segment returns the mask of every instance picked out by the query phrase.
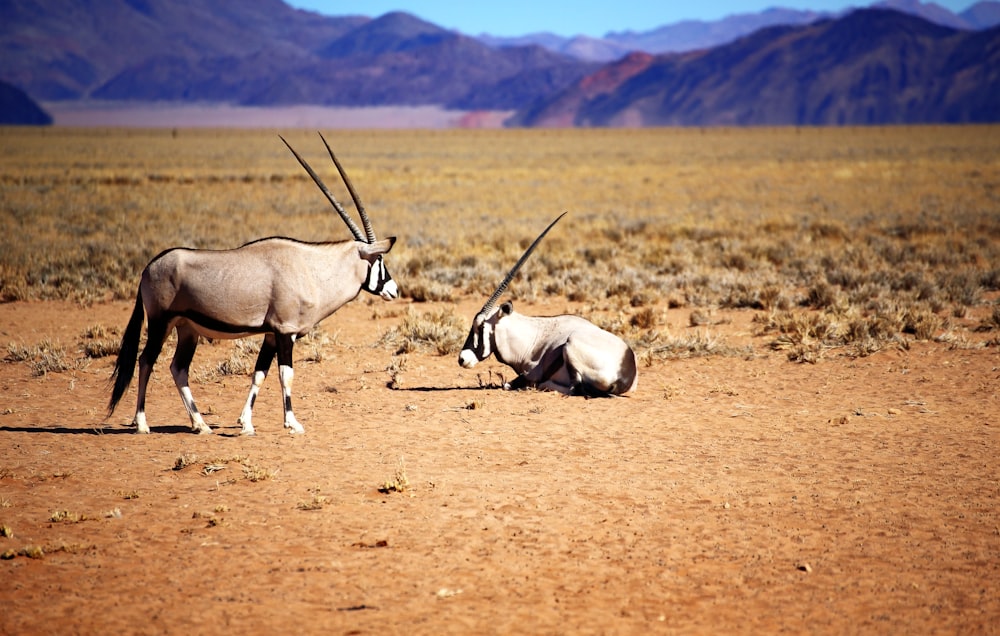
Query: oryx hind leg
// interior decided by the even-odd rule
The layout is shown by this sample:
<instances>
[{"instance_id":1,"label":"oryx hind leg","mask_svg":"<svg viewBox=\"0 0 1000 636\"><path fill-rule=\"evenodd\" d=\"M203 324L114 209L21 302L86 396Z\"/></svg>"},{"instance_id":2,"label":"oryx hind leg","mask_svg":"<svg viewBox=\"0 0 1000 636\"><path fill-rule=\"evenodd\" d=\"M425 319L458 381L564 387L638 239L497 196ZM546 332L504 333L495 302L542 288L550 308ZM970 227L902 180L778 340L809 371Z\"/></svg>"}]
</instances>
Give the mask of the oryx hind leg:
<instances>
[{"instance_id":1,"label":"oryx hind leg","mask_svg":"<svg viewBox=\"0 0 1000 636\"><path fill-rule=\"evenodd\" d=\"M278 364L279 378L282 391L282 401L284 413L284 426L291 433L299 434L304 433L304 429L295 417L292 408L291 398L294 375L292 364L292 353L295 338L295 334L276 334L276 340Z\"/></svg>"},{"instance_id":2,"label":"oryx hind leg","mask_svg":"<svg viewBox=\"0 0 1000 636\"><path fill-rule=\"evenodd\" d=\"M147 342L139 357L138 366L137 391L137 404L133 423L136 427L136 432L142 434L148 434L150 430L146 420L145 409L146 392L153 367L161 351L166 335L166 324L150 315L147 325Z\"/></svg>"},{"instance_id":3,"label":"oryx hind leg","mask_svg":"<svg viewBox=\"0 0 1000 636\"><path fill-rule=\"evenodd\" d=\"M177 345L170 369L185 408L190 418L192 430L200 434L211 434L212 430L207 426L194 401L189 385L189 368L198 344L199 335L194 329L182 323L177 325Z\"/></svg>"},{"instance_id":4,"label":"oryx hind leg","mask_svg":"<svg viewBox=\"0 0 1000 636\"><path fill-rule=\"evenodd\" d=\"M241 435L255 435L255 430L252 423L252 412L262 384L266 377L276 354L276 340L274 334L270 333L265 335L256 362L247 399L238 421L242 428Z\"/></svg>"}]
</instances>

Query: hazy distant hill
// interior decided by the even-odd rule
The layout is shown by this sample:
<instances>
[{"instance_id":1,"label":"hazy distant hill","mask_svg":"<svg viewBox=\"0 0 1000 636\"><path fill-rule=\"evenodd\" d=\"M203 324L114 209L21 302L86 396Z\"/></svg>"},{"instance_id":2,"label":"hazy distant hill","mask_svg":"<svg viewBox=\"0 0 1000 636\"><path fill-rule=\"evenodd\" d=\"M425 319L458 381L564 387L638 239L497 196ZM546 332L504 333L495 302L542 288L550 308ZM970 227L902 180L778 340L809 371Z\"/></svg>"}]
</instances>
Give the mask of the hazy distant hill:
<instances>
[{"instance_id":1,"label":"hazy distant hill","mask_svg":"<svg viewBox=\"0 0 1000 636\"><path fill-rule=\"evenodd\" d=\"M20 89L5 82L0 81L0 125L50 125L53 118Z\"/></svg>"},{"instance_id":2,"label":"hazy distant hill","mask_svg":"<svg viewBox=\"0 0 1000 636\"><path fill-rule=\"evenodd\" d=\"M215 101L251 105L317 104L351 106L444 104L459 108L517 109L593 70L597 66L535 46L494 49L468 37L441 28L406 13L391 13L373 20L365 17L328 17L292 9L279 0L106 0L85 6L74 0L36 0L30 3L0 2L0 78L19 84L39 100L66 100L84 98L151 101Z\"/></svg>"},{"instance_id":3,"label":"hazy distant hill","mask_svg":"<svg viewBox=\"0 0 1000 636\"><path fill-rule=\"evenodd\" d=\"M285 58L302 57L370 19L362 17L327 17L290 8L280 0L101 0L93 3L76 0L4 0L0 2L0 79L14 83L39 100L64 100L90 96L95 89L126 70L143 64L155 67L169 64L195 66L205 59L265 58L270 54ZM158 59L172 62L152 63Z\"/></svg>"},{"instance_id":4,"label":"hazy distant hill","mask_svg":"<svg viewBox=\"0 0 1000 636\"><path fill-rule=\"evenodd\" d=\"M656 56L635 56L614 64L518 114L510 124L529 126L769 125L883 124L937 122L980 122L1000 120L1000 27L982 31L958 31L894 11L870 9L856 11L842 18L798 27L770 27L727 45L704 51Z\"/></svg>"},{"instance_id":5,"label":"hazy distant hill","mask_svg":"<svg viewBox=\"0 0 1000 636\"><path fill-rule=\"evenodd\" d=\"M847 13L818 12L775 7L760 12L735 14L713 21L687 20L653 27L647 30L635 31L609 32L601 38L579 36L563 37L549 33L530 34L512 38L503 38L482 34L479 39L493 46L537 44L551 50L587 60L602 61L613 61L632 51L642 51L653 54L691 51L716 47L732 42L762 28L773 26L805 25L821 19L835 18ZM980 1L958 15L932 2L924 3L919 0L886 0L873 4L878 8L889 8L920 17L934 23L959 29L978 30L1000 25L1000 1L992 0Z\"/></svg>"}]
</instances>

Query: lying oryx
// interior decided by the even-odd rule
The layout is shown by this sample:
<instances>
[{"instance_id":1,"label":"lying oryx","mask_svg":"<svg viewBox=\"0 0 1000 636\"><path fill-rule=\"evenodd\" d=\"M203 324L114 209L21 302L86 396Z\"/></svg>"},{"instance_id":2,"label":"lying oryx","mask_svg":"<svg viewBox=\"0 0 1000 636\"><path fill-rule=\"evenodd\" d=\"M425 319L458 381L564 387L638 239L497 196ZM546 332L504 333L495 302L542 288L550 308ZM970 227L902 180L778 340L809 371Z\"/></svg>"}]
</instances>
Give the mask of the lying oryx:
<instances>
[{"instance_id":1,"label":"lying oryx","mask_svg":"<svg viewBox=\"0 0 1000 636\"><path fill-rule=\"evenodd\" d=\"M231 250L168 249L157 256L143 270L131 318L124 334L112 378L114 385L108 408L109 418L131 383L139 347L144 308L147 316L147 343L139 358L138 396L134 423L138 433L149 433L145 412L146 385L169 330L177 329L177 346L170 369L195 432L212 433L196 407L188 383L188 370L200 337L233 339L264 333L247 400L238 421L244 435L253 435L252 410L261 385L276 355L283 398L284 427L294 434L305 431L292 413L293 345L296 338L308 334L313 327L364 290L388 300L397 297L397 288L381 258L393 247L395 237L377 241L364 208L352 184L325 139L320 136L356 205L364 227L364 235L305 160L282 138L285 143L343 219L355 238L351 241L311 243L283 237L262 238Z\"/></svg>"},{"instance_id":2,"label":"lying oryx","mask_svg":"<svg viewBox=\"0 0 1000 636\"><path fill-rule=\"evenodd\" d=\"M516 273L548 231L564 216L565 212L551 223L527 249L474 318L473 324L459 357L459 364L466 369L494 354L498 360L514 369L519 374L512 382L505 384L504 389L538 388L570 395L603 396L624 394L637 388L637 371L634 353L624 341L581 317L570 315L535 317L515 313L511 302L506 302L497 309L494 305Z\"/></svg>"}]
</instances>

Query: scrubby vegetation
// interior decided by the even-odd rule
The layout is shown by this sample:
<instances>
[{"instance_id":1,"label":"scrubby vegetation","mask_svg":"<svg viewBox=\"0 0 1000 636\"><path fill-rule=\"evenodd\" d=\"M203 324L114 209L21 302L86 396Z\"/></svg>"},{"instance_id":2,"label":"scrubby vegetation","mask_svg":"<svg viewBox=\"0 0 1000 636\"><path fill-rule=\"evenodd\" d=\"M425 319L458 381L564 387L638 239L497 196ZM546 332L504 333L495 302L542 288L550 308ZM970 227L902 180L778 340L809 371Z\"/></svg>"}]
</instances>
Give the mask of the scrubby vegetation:
<instances>
[{"instance_id":1,"label":"scrubby vegetation","mask_svg":"<svg viewBox=\"0 0 1000 636\"><path fill-rule=\"evenodd\" d=\"M404 295L420 302L484 298L533 237L560 211L571 213L546 240L508 293L515 301L558 297L580 304L632 342L640 343L648 360L663 356L745 352L713 342L710 333L671 335L660 320L663 308L689 308L693 328L715 309L755 310L757 334L794 360L813 361L833 347L856 356L914 340L945 338L973 311L983 332L1000 331L996 301L1000 278L1000 127L897 128L432 131L337 131L327 135L359 189L379 234L401 237L387 261ZM346 239L346 229L272 131L241 131L32 130L2 129L0 137L0 300L69 299L86 303L134 297L140 269L166 246L227 248L261 236L283 234L306 240ZM425 346L443 353L459 346L467 326L450 314L412 314L385 340L401 353ZM313 132L291 131L285 135L314 164L346 205L349 200ZM86 356L111 355L117 335L96 331L83 339ZM218 373L243 373L252 365L253 351L239 351ZM8 350L8 357L42 358L43 352ZM39 362L39 374L60 364L51 359Z\"/></svg>"}]
</instances>

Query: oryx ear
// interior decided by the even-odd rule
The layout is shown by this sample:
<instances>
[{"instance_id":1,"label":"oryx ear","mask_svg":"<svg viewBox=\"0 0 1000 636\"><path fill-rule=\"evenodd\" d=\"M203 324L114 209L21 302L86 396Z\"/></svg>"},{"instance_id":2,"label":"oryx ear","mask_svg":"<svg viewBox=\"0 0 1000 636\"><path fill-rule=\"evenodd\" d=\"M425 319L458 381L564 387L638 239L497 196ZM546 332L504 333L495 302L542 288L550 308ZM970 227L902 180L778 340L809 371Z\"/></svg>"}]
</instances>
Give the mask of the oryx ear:
<instances>
[{"instance_id":1,"label":"oryx ear","mask_svg":"<svg viewBox=\"0 0 1000 636\"><path fill-rule=\"evenodd\" d=\"M511 314L513 311L513 304L510 300L502 304L500 308L501 314L505 316Z\"/></svg>"},{"instance_id":2,"label":"oryx ear","mask_svg":"<svg viewBox=\"0 0 1000 636\"><path fill-rule=\"evenodd\" d=\"M359 247L360 255L364 258L372 257L389 252L396 241L396 237L390 237L385 239L379 240L371 244L363 243Z\"/></svg>"}]
</instances>

